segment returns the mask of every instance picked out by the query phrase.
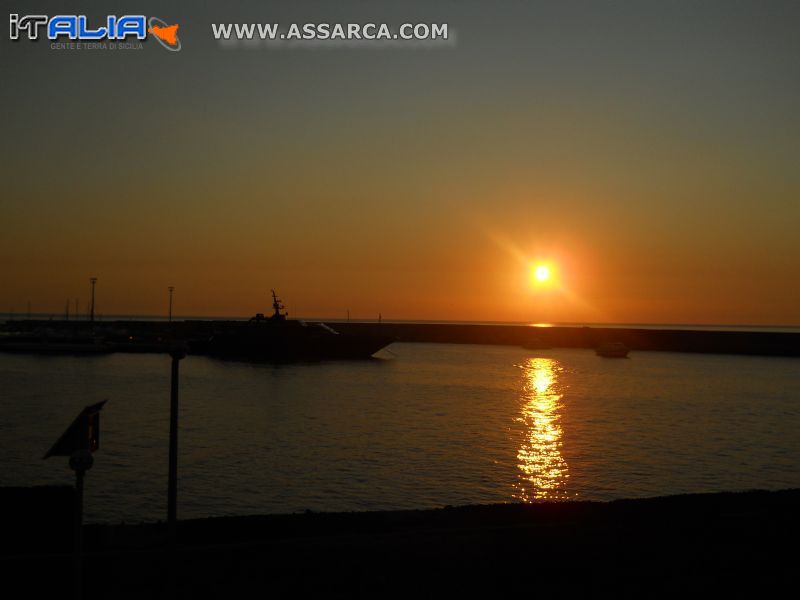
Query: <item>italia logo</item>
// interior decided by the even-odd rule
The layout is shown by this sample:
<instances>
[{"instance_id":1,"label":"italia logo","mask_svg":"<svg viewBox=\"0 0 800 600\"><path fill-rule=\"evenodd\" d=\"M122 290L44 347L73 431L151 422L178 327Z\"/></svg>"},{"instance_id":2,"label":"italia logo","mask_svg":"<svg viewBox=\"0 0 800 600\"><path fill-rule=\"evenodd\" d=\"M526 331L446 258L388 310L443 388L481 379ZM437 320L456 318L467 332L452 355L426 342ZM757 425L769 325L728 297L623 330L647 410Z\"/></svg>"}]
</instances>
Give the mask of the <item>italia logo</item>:
<instances>
[{"instance_id":1,"label":"italia logo","mask_svg":"<svg viewBox=\"0 0 800 600\"><path fill-rule=\"evenodd\" d=\"M90 24L86 15L58 15L51 17L44 15L28 15L10 14L9 33L11 40L19 40L23 35L30 40L38 40L41 34L52 42L65 38L71 41L124 41L130 38L142 41L150 34L168 51L181 51L181 44L178 34L179 24L170 24L156 17L147 18L143 15L126 15L122 16L108 15L102 24Z\"/></svg>"}]
</instances>

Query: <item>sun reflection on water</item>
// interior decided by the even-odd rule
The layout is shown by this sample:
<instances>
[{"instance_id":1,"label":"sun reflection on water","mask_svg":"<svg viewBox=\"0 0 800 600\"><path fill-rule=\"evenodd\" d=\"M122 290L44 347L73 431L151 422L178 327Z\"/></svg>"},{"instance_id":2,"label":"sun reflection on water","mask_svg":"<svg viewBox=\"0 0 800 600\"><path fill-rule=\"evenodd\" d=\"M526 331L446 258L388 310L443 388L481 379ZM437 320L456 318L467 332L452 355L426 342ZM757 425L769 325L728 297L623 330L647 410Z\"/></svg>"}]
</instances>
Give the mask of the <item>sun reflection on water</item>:
<instances>
[{"instance_id":1,"label":"sun reflection on water","mask_svg":"<svg viewBox=\"0 0 800 600\"><path fill-rule=\"evenodd\" d=\"M514 485L513 497L524 502L530 502L541 499L563 499L567 498L566 483L569 476L568 467L561 453L563 433L560 423L562 406L558 383L558 376L562 369L556 360L548 358L531 358L521 365L524 379L523 384L521 414L516 420L524 426L523 440L518 452L518 478Z\"/></svg>"}]
</instances>

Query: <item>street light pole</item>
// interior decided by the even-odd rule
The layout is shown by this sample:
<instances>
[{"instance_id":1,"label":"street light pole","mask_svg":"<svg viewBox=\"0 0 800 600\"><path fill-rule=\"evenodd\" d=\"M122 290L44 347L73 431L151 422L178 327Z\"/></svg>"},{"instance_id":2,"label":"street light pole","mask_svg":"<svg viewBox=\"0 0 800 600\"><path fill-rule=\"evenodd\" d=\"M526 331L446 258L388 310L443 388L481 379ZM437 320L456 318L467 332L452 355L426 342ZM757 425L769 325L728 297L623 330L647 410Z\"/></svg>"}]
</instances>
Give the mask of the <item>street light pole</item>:
<instances>
[{"instance_id":1,"label":"street light pole","mask_svg":"<svg viewBox=\"0 0 800 600\"><path fill-rule=\"evenodd\" d=\"M172 320L173 294L175 288L174 286L170 286L168 287L169 293L169 306L168 321L171 322Z\"/></svg>"},{"instance_id":2,"label":"street light pole","mask_svg":"<svg viewBox=\"0 0 800 600\"><path fill-rule=\"evenodd\" d=\"M90 316L90 321L94 323L95 309L95 287L98 277L90 277L91 289L91 293Z\"/></svg>"},{"instance_id":3,"label":"street light pole","mask_svg":"<svg viewBox=\"0 0 800 600\"><path fill-rule=\"evenodd\" d=\"M186 349L177 345L169 352L172 359L171 378L170 417L169 448L168 483L168 531L170 543L174 545L176 537L177 489L177 462L178 440L178 417L179 369L179 363L186 355Z\"/></svg>"}]
</instances>

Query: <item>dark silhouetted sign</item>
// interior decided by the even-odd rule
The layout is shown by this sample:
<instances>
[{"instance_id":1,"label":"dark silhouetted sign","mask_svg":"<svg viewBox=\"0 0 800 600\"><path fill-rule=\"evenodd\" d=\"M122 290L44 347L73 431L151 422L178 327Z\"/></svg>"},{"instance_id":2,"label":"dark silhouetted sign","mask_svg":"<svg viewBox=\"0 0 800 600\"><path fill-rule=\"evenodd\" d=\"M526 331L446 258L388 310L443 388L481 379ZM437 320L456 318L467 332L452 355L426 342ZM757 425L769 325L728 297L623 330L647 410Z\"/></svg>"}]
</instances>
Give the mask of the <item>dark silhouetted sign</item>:
<instances>
[{"instance_id":1,"label":"dark silhouetted sign","mask_svg":"<svg viewBox=\"0 0 800 600\"><path fill-rule=\"evenodd\" d=\"M45 455L44 459L54 456L70 456L78 450L87 450L91 453L99 449L99 413L107 401L105 400L96 404L86 407L77 417Z\"/></svg>"}]
</instances>

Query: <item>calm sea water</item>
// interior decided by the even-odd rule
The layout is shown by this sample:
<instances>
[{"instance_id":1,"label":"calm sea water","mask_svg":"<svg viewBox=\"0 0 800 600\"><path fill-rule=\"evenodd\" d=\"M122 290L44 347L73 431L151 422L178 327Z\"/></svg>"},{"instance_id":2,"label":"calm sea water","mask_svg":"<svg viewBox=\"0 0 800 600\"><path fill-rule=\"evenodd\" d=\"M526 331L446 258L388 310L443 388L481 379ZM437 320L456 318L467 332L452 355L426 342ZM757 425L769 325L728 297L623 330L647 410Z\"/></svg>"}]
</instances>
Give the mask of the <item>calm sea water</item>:
<instances>
[{"instance_id":1,"label":"calm sea water","mask_svg":"<svg viewBox=\"0 0 800 600\"><path fill-rule=\"evenodd\" d=\"M588 350L559 349L534 352L512 347L433 344L394 344L379 360L279 366L246 364L192 356L181 362L179 518L237 514L424 508L459 504L577 498L599 500L693 492L800 487L800 361L793 359L635 352L628 360L601 359ZM167 356L118 354L93 357L55 357L0 354L0 432L4 462L0 485L70 484L74 480L65 458L40 458L84 405L108 398L101 425L101 446L87 480L86 512L88 521L127 522L165 518L170 361Z\"/></svg>"}]
</instances>

